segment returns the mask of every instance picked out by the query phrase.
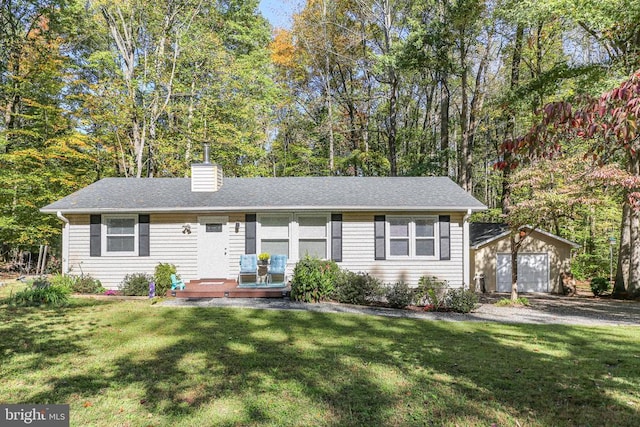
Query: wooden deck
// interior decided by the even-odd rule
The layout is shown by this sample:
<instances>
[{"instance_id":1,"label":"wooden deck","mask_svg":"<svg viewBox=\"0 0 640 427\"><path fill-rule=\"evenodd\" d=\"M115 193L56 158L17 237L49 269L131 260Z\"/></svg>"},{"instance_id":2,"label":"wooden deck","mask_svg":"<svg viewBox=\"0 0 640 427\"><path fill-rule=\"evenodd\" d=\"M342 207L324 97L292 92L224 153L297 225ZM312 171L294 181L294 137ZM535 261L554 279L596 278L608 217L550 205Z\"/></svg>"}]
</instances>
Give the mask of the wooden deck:
<instances>
[{"instance_id":1,"label":"wooden deck","mask_svg":"<svg viewBox=\"0 0 640 427\"><path fill-rule=\"evenodd\" d=\"M201 280L195 280L187 282L184 290L168 291L167 296L175 296L177 298L187 298L191 299L206 298L282 298L288 296L290 292L290 286L278 287L253 286L243 287L239 287L237 281L225 279L203 279Z\"/></svg>"}]
</instances>

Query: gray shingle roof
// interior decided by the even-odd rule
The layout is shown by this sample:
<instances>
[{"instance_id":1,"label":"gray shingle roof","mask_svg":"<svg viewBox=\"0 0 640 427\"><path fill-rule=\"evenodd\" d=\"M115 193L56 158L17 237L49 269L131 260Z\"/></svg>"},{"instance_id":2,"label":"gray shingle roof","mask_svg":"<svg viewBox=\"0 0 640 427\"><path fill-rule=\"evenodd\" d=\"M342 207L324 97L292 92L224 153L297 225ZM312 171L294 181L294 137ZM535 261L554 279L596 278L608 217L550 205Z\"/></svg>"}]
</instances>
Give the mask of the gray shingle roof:
<instances>
[{"instance_id":1,"label":"gray shingle roof","mask_svg":"<svg viewBox=\"0 0 640 427\"><path fill-rule=\"evenodd\" d=\"M473 247L481 244L487 241L497 237L509 231L508 223L470 223L470 245Z\"/></svg>"},{"instance_id":2,"label":"gray shingle roof","mask_svg":"<svg viewBox=\"0 0 640 427\"><path fill-rule=\"evenodd\" d=\"M463 190L449 178L443 177L286 177L282 178L225 178L222 188L216 192L191 192L191 178L105 178L41 209L45 213L94 213L119 212L230 211L307 210L339 210L343 211L386 210L400 211L433 210L460 211L487 209L484 205Z\"/></svg>"},{"instance_id":3,"label":"gray shingle roof","mask_svg":"<svg viewBox=\"0 0 640 427\"><path fill-rule=\"evenodd\" d=\"M475 249L485 245L490 242L508 235L509 233L509 228L508 224L502 223L470 223L470 246ZM536 232L544 235L575 248L580 247L580 245L576 243L538 228ZM526 225L519 228L522 229L530 229L532 228Z\"/></svg>"}]
</instances>

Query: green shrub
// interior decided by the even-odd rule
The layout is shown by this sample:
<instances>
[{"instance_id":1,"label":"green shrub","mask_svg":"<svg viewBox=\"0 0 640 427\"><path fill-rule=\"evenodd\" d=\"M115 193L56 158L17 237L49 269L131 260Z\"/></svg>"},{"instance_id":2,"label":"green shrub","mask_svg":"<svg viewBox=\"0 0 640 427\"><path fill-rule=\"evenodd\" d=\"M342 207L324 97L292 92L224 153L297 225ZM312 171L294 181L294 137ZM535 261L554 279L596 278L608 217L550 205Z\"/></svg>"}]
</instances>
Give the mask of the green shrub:
<instances>
[{"instance_id":1,"label":"green shrub","mask_svg":"<svg viewBox=\"0 0 640 427\"><path fill-rule=\"evenodd\" d=\"M170 289L172 284L171 277L172 274L176 274L177 270L175 265L167 263L159 263L155 268L153 281L155 282L155 294L158 296L165 296ZM176 277L179 279L179 276Z\"/></svg>"},{"instance_id":2,"label":"green shrub","mask_svg":"<svg viewBox=\"0 0 640 427\"><path fill-rule=\"evenodd\" d=\"M581 280L585 280L591 277L595 277L608 274L610 260L607 253L607 256L597 253L593 254L587 253L579 253L571 261L571 271L576 279Z\"/></svg>"},{"instance_id":3,"label":"green shrub","mask_svg":"<svg viewBox=\"0 0 640 427\"><path fill-rule=\"evenodd\" d=\"M102 286L100 281L89 275L85 275L77 276L57 274L51 277L51 282L53 285L65 287L74 293L93 294L100 294L104 292L104 288Z\"/></svg>"},{"instance_id":4,"label":"green shrub","mask_svg":"<svg viewBox=\"0 0 640 427\"><path fill-rule=\"evenodd\" d=\"M592 279L591 278L590 286L594 296L599 296L610 290L610 283L608 279L603 277L597 277Z\"/></svg>"},{"instance_id":5,"label":"green shrub","mask_svg":"<svg viewBox=\"0 0 640 427\"><path fill-rule=\"evenodd\" d=\"M334 287L334 283L336 276L340 270L335 262L322 260L307 256L296 264L291 282L291 298L294 300L308 302L316 302L328 299L332 294Z\"/></svg>"},{"instance_id":6,"label":"green shrub","mask_svg":"<svg viewBox=\"0 0 640 427\"><path fill-rule=\"evenodd\" d=\"M99 294L103 293L105 289L103 287L100 281L96 279L89 275L83 275L75 278L75 280L72 286L72 290L74 293L95 294Z\"/></svg>"},{"instance_id":7,"label":"green shrub","mask_svg":"<svg viewBox=\"0 0 640 427\"><path fill-rule=\"evenodd\" d=\"M59 273L55 273L57 274L52 275L50 281L52 285L66 288L72 291L72 288L75 281L75 276L67 275L63 275Z\"/></svg>"},{"instance_id":8,"label":"green shrub","mask_svg":"<svg viewBox=\"0 0 640 427\"><path fill-rule=\"evenodd\" d=\"M382 287L382 282L378 279L365 273L356 273L344 270L340 272L336 279L334 293L333 291L332 298L342 303L361 305L367 305L385 293Z\"/></svg>"},{"instance_id":9,"label":"green shrub","mask_svg":"<svg viewBox=\"0 0 640 427\"><path fill-rule=\"evenodd\" d=\"M494 305L499 306L528 306L529 304L529 300L525 297L519 297L515 300L511 300L510 298L503 298L496 302Z\"/></svg>"},{"instance_id":10,"label":"green shrub","mask_svg":"<svg viewBox=\"0 0 640 427\"><path fill-rule=\"evenodd\" d=\"M386 295L387 301L390 306L396 308L404 308L411 304L414 298L413 291L406 282L401 281L394 284L387 290Z\"/></svg>"},{"instance_id":11,"label":"green shrub","mask_svg":"<svg viewBox=\"0 0 640 427\"><path fill-rule=\"evenodd\" d=\"M68 303L70 290L62 286L47 285L45 286L40 282L12 295L3 302L15 306L38 306L45 305L55 307L63 306Z\"/></svg>"},{"instance_id":12,"label":"green shrub","mask_svg":"<svg viewBox=\"0 0 640 427\"><path fill-rule=\"evenodd\" d=\"M418 305L431 305L435 311L443 307L448 288L448 282L437 279L436 277L422 276L419 280L417 288L415 288L413 292L414 296L413 302Z\"/></svg>"},{"instance_id":13,"label":"green shrub","mask_svg":"<svg viewBox=\"0 0 640 427\"><path fill-rule=\"evenodd\" d=\"M133 273L125 276L119 287L121 294L127 296L147 296L149 292L149 282L153 280L153 276L143 273Z\"/></svg>"},{"instance_id":14,"label":"green shrub","mask_svg":"<svg viewBox=\"0 0 640 427\"><path fill-rule=\"evenodd\" d=\"M41 276L34 279L30 282L31 285L33 289L40 288L46 288L50 286L51 286L51 284L49 280L45 276Z\"/></svg>"},{"instance_id":15,"label":"green shrub","mask_svg":"<svg viewBox=\"0 0 640 427\"><path fill-rule=\"evenodd\" d=\"M453 289L448 291L445 300L445 304L446 308L452 311L460 313L468 313L475 309L478 305L478 296L474 292L460 288L461 289Z\"/></svg>"}]
</instances>

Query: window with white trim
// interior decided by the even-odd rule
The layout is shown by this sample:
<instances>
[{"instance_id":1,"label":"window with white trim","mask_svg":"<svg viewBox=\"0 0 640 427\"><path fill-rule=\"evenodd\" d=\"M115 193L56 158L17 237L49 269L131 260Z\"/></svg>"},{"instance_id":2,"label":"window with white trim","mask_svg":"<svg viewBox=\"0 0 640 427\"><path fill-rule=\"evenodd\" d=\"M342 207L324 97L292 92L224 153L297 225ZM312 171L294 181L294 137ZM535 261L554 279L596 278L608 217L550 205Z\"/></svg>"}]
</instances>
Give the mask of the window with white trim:
<instances>
[{"instance_id":1,"label":"window with white trim","mask_svg":"<svg viewBox=\"0 0 640 427\"><path fill-rule=\"evenodd\" d=\"M287 214L285 215L260 215L259 220L260 227L259 231L260 243L260 247L259 252L265 252L271 254L282 254L289 257L290 229L291 216Z\"/></svg>"},{"instance_id":2,"label":"window with white trim","mask_svg":"<svg viewBox=\"0 0 640 427\"><path fill-rule=\"evenodd\" d=\"M330 215L326 213L303 213L301 214L259 214L257 218L257 229L256 233L258 245L257 249L258 253L265 252L271 254L282 254L293 260L301 259L308 255L322 259L328 259L330 252Z\"/></svg>"},{"instance_id":3,"label":"window with white trim","mask_svg":"<svg viewBox=\"0 0 640 427\"><path fill-rule=\"evenodd\" d=\"M328 215L297 215L298 231L298 253L299 259L309 256L324 259L328 259Z\"/></svg>"},{"instance_id":4,"label":"window with white trim","mask_svg":"<svg viewBox=\"0 0 640 427\"><path fill-rule=\"evenodd\" d=\"M437 229L436 225L438 220L437 216L421 217L397 217L387 216L387 225L388 229L387 236L388 258L436 258L436 237Z\"/></svg>"},{"instance_id":5,"label":"window with white trim","mask_svg":"<svg viewBox=\"0 0 640 427\"><path fill-rule=\"evenodd\" d=\"M136 255L138 247L137 219L137 215L104 215L102 225L103 229L102 250L102 254L121 255Z\"/></svg>"}]
</instances>

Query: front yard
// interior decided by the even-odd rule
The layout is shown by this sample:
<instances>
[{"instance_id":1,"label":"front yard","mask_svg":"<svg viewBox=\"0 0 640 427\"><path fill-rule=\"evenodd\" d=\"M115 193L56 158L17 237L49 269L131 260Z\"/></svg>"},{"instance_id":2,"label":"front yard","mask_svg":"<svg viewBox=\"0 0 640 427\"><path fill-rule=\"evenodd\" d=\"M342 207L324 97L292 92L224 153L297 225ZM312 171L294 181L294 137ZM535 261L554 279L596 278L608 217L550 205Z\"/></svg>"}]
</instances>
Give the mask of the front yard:
<instances>
[{"instance_id":1,"label":"front yard","mask_svg":"<svg viewBox=\"0 0 640 427\"><path fill-rule=\"evenodd\" d=\"M581 327L439 322L349 315L239 309L157 308L147 301L111 301L75 300L73 306L61 309L0 308L0 394L2 403L71 403L71 425L185 425L493 425L636 425L640 415L640 327L591 328Z\"/></svg>"}]
</instances>

